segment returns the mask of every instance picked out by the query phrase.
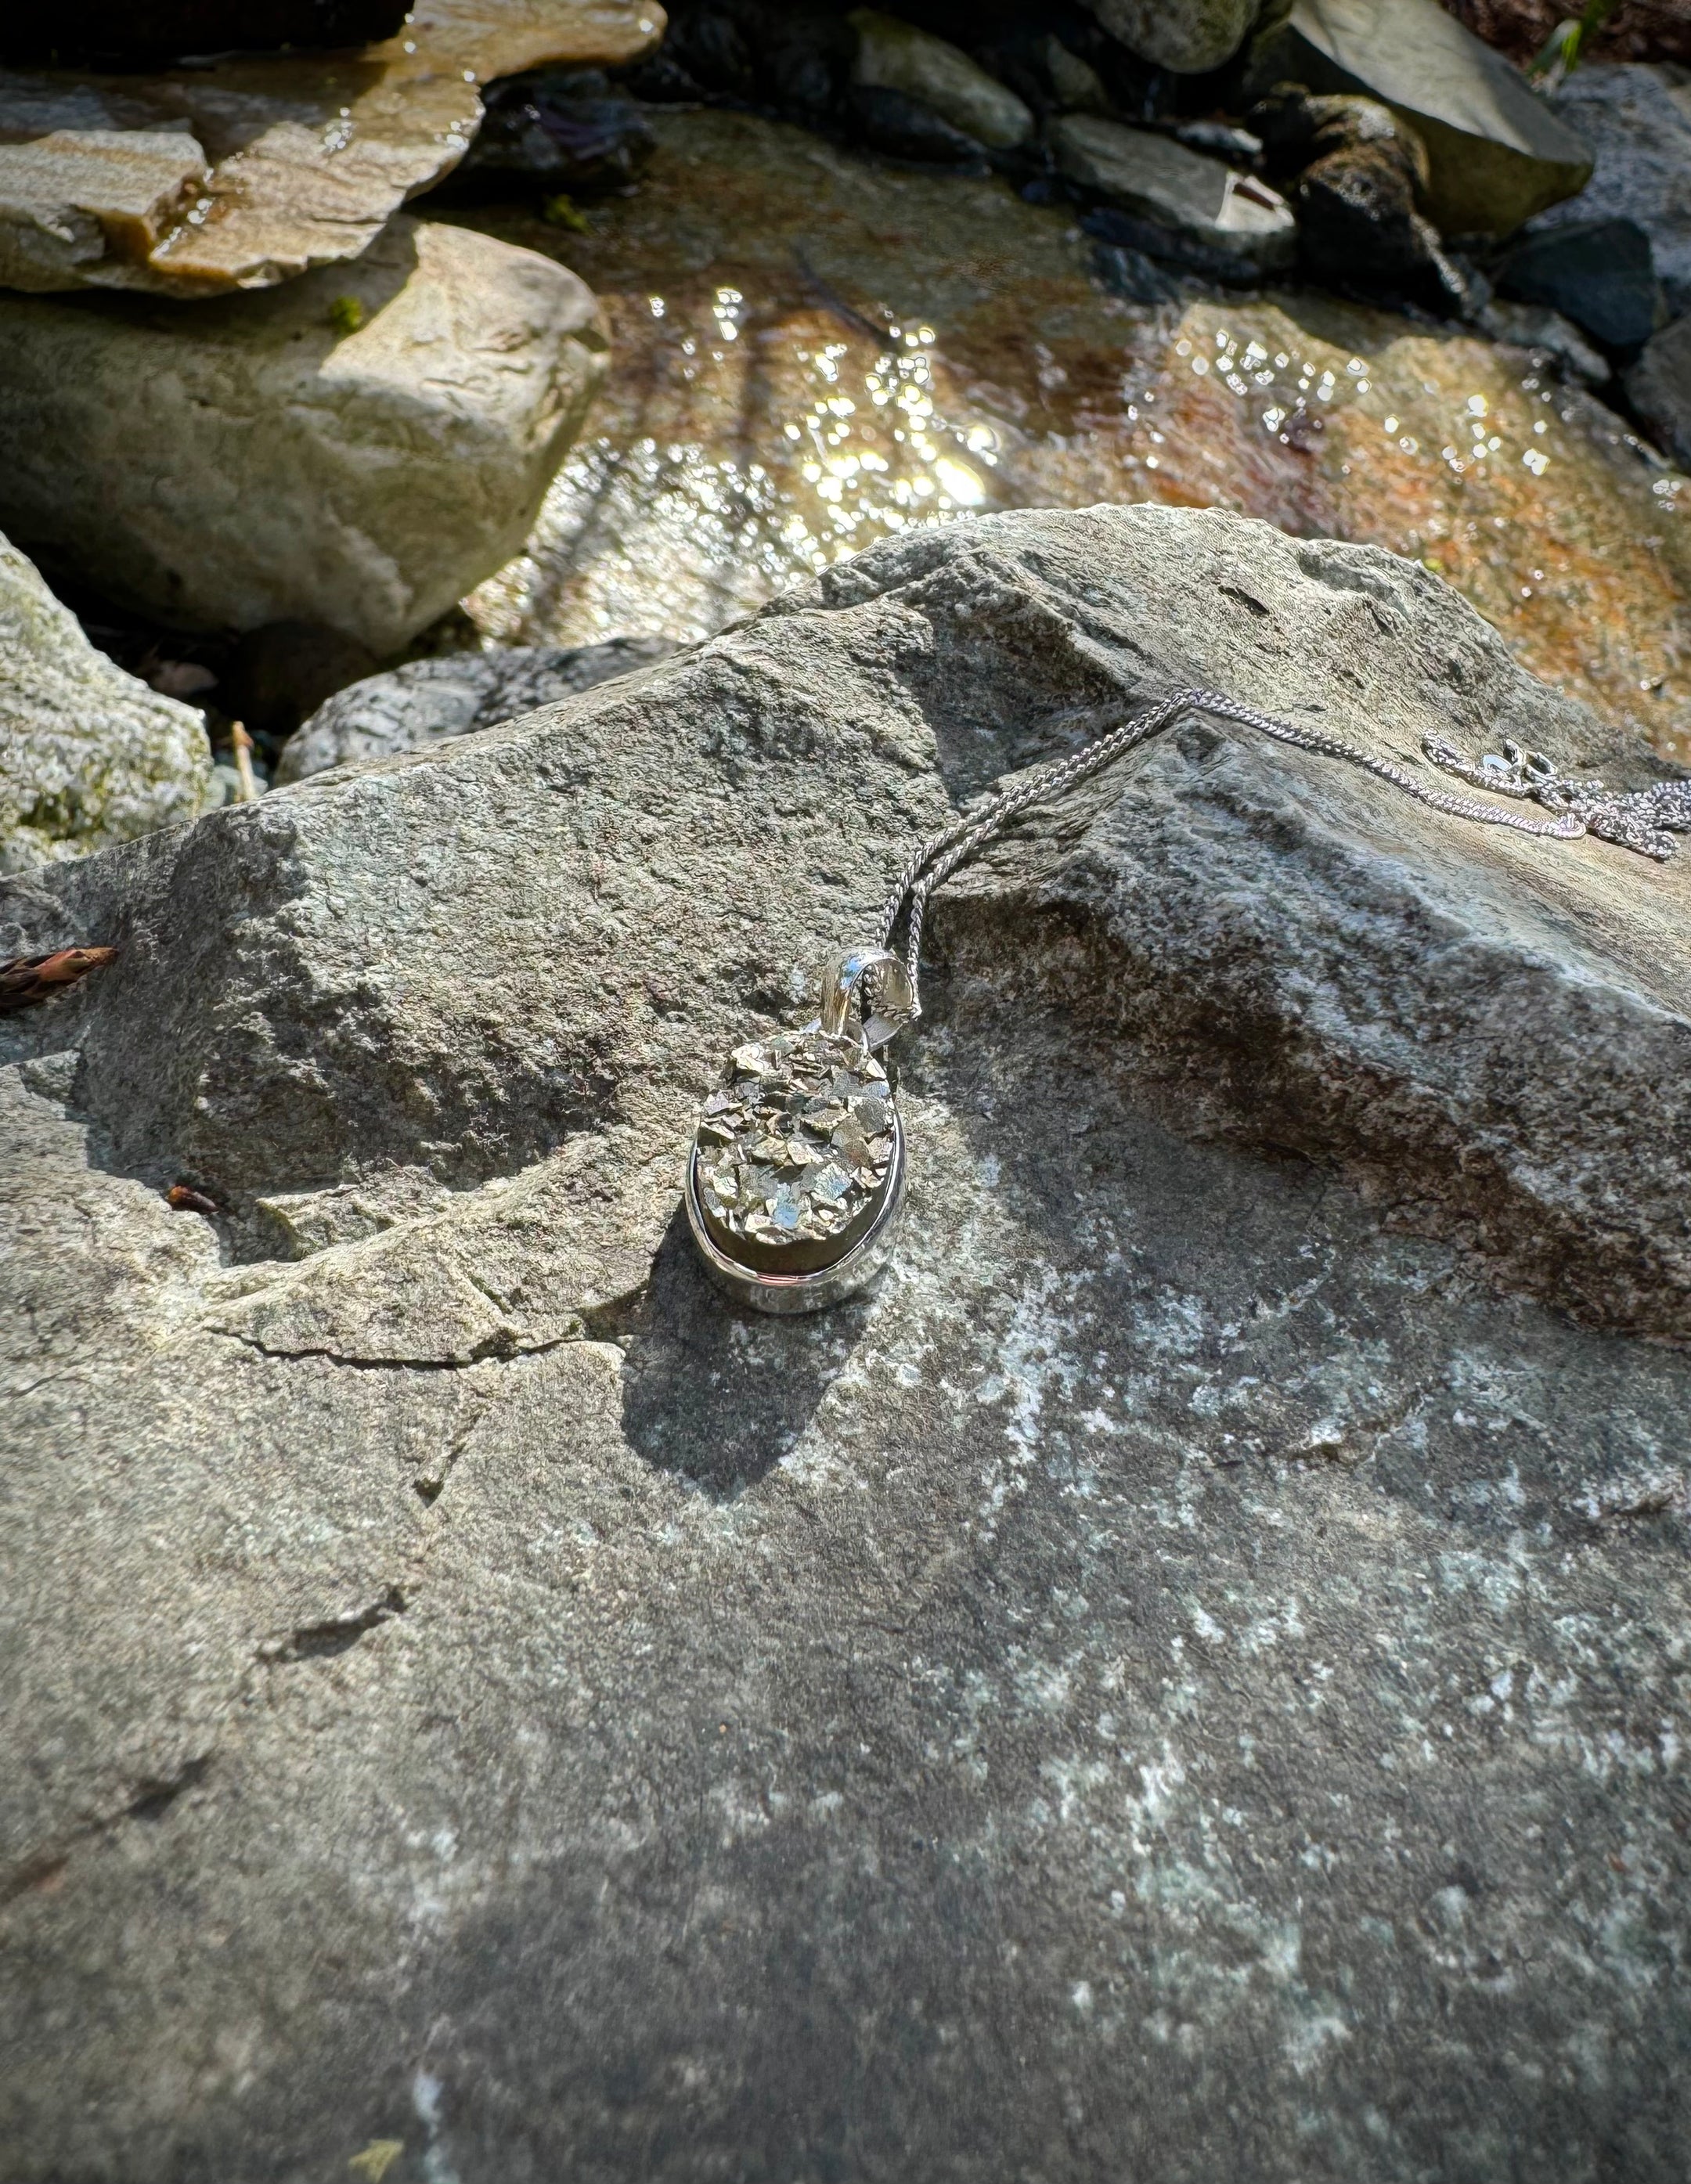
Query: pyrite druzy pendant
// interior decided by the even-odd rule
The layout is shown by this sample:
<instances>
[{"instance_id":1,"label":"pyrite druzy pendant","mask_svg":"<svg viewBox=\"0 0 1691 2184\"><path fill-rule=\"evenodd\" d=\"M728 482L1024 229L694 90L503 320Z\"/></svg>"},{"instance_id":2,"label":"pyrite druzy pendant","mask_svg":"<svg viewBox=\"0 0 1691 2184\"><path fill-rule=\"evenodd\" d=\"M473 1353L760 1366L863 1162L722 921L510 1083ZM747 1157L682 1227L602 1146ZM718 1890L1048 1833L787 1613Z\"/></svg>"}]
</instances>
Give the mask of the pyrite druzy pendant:
<instances>
[{"instance_id":1,"label":"pyrite druzy pendant","mask_svg":"<svg viewBox=\"0 0 1691 2184\"><path fill-rule=\"evenodd\" d=\"M846 956L824 976L823 1017L809 1028L747 1042L734 1050L699 1116L688 1167L686 1203L692 1234L713 1278L739 1301L767 1312L797 1313L833 1303L864 1284L886 1261L905 1185L903 1134L885 1071L871 1051L907 1018L907 978L898 960L876 950ZM875 1013L854 1025L851 1006L862 980L872 972L887 1015Z\"/></svg>"}]
</instances>

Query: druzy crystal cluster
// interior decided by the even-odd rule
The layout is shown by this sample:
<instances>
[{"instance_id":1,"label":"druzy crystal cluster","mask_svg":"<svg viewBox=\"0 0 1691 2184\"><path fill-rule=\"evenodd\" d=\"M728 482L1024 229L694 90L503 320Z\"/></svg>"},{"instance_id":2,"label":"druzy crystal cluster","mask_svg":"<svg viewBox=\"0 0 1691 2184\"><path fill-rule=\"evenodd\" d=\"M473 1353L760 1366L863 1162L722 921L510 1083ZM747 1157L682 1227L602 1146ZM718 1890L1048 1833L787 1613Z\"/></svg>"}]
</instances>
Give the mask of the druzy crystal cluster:
<instances>
[{"instance_id":1,"label":"druzy crystal cluster","mask_svg":"<svg viewBox=\"0 0 1691 2184\"><path fill-rule=\"evenodd\" d=\"M696 1134L700 1194L707 1213L732 1235L763 1246L824 1243L844 1235L867 1210L885 1184L893 1150L891 1096L885 1070L855 1043L801 1032L745 1044L732 1055L724 1084L705 1102Z\"/></svg>"}]
</instances>

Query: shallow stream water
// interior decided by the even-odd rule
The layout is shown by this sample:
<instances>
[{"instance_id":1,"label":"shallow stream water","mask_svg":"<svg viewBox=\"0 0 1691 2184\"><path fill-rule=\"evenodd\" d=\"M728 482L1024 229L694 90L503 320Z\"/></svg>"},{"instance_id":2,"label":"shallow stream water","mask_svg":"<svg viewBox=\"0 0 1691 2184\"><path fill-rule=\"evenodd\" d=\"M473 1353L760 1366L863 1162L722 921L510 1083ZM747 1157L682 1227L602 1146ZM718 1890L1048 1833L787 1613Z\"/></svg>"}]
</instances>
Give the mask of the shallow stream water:
<instances>
[{"instance_id":1,"label":"shallow stream water","mask_svg":"<svg viewBox=\"0 0 1691 2184\"><path fill-rule=\"evenodd\" d=\"M589 209L583 232L550 225L529 209L496 207L453 215L572 265L606 300L617 359L606 395L552 489L527 553L472 594L469 611L485 635L504 642L586 642L622 632L705 637L788 583L882 536L981 510L1146 499L1232 508L1298 533L1374 542L1426 560L1502 630L1525 666L1691 760L1691 488L1603 405L1510 350L1461 332L1298 291L1227 297L1193 288L1184 303L1148 310L1109 296L1095 282L1073 209L1029 206L1000 182L898 170L841 151L800 130L741 113L663 111L654 115L659 152L638 193Z\"/></svg>"}]
</instances>

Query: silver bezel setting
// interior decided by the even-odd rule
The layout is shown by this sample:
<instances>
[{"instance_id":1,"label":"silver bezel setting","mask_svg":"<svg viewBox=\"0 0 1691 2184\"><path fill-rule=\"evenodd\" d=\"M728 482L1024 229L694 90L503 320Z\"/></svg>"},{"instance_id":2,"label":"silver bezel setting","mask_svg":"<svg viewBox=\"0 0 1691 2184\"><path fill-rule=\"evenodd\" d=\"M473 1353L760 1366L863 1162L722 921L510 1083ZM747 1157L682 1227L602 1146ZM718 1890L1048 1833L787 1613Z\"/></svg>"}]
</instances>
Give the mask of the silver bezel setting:
<instances>
[{"instance_id":1,"label":"silver bezel setting","mask_svg":"<svg viewBox=\"0 0 1691 2184\"><path fill-rule=\"evenodd\" d=\"M714 1283L737 1301L762 1312L783 1316L801 1314L829 1306L862 1288L881 1271L890 1254L906 1187L906 1150L901 1123L895 1106L890 1117L893 1147L881 1201L869 1228L833 1262L806 1273L781 1273L755 1269L728 1256L708 1231L698 1193L698 1145L689 1146L684 1196L693 1240Z\"/></svg>"}]
</instances>

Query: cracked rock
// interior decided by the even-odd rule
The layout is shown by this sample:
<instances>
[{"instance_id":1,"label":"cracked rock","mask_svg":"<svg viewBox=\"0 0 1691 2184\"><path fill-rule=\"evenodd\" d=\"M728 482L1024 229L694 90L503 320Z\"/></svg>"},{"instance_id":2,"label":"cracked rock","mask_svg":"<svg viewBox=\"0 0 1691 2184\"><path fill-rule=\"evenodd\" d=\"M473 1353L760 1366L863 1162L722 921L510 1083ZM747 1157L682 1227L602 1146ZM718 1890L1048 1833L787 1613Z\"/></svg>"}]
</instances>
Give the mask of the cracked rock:
<instances>
[{"instance_id":1,"label":"cracked rock","mask_svg":"<svg viewBox=\"0 0 1691 2184\"><path fill-rule=\"evenodd\" d=\"M1007 834L935 902L921 1024L891 1049L919 1208L878 1290L806 1323L739 1318L703 1280L677 1208L692 1112L730 1050L806 1017L806 973L867 926L907 848L995 782L1071 749L1125 705L1200 680L1417 770L1425 733L1650 777L1649 759L1514 665L1496 632L1418 564L1214 513L1147 506L993 516L873 546L705 645L485 733L336 772L3 889L0 951L115 940L107 970L0 1032L0 1401L8 1424L0 1685L1 1942L29 1975L0 1981L0 2116L19 2177L330 2175L381 2128L455 2173L621 2176L1104 2174L1402 2178L1448 2167L1672 2178L1683 2158L1683 1828L1688 1334L1686 868L1464 823L1336 760L1195 720ZM185 1178L228 1209L219 1225L172 1216L159 1191Z\"/></svg>"}]
</instances>

